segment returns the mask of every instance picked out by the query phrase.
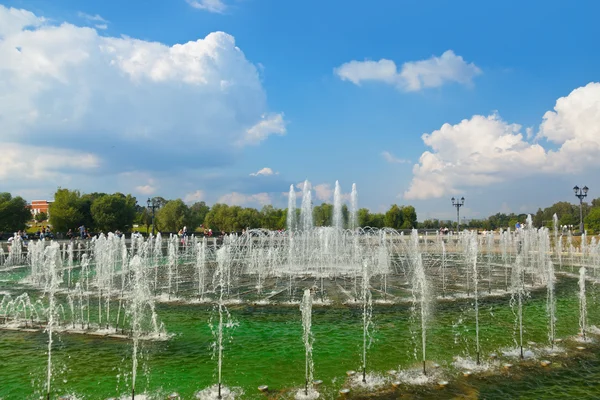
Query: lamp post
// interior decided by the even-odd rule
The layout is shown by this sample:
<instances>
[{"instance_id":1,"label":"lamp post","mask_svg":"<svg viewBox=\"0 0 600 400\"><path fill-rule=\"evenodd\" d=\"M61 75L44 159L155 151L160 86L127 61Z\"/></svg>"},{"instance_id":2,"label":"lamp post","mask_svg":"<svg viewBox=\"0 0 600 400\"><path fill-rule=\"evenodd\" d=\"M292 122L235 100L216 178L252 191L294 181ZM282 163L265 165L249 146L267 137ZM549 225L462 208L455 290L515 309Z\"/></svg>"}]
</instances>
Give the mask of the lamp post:
<instances>
[{"instance_id":1,"label":"lamp post","mask_svg":"<svg viewBox=\"0 0 600 400\"><path fill-rule=\"evenodd\" d=\"M158 206L154 199L152 199L148 198L147 202L147 206L150 211L151 209L152 221L152 235L156 234L155 233L155 210Z\"/></svg>"},{"instance_id":2,"label":"lamp post","mask_svg":"<svg viewBox=\"0 0 600 400\"><path fill-rule=\"evenodd\" d=\"M455 208L456 206L457 212L457 235L460 231L459 229L460 225L460 212L459 214L460 207L464 206L464 197L459 198L461 199L456 199L453 197L451 198L452 204Z\"/></svg>"},{"instance_id":3,"label":"lamp post","mask_svg":"<svg viewBox=\"0 0 600 400\"><path fill-rule=\"evenodd\" d=\"M584 232L583 211L583 200L587 195L588 190L589 190L587 186L582 187L584 188L580 188L576 185L573 189L576 197L578 197L580 201L580 233L583 234Z\"/></svg>"}]
</instances>

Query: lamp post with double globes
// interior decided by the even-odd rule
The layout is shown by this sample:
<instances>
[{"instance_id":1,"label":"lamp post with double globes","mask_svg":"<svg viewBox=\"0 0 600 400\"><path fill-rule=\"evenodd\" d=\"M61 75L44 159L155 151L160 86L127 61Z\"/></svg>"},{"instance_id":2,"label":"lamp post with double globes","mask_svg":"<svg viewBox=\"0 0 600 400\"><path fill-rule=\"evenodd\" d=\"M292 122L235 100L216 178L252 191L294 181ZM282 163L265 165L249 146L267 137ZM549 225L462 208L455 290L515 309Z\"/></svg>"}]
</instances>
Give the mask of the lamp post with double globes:
<instances>
[{"instance_id":1,"label":"lamp post with double globes","mask_svg":"<svg viewBox=\"0 0 600 400\"><path fill-rule=\"evenodd\" d=\"M152 199L148 198L147 202L147 206L150 211L151 209L151 214L152 218L151 222L152 226L152 234L154 237L155 233L155 209L158 208L158 205L154 198Z\"/></svg>"},{"instance_id":2,"label":"lamp post with double globes","mask_svg":"<svg viewBox=\"0 0 600 400\"><path fill-rule=\"evenodd\" d=\"M459 198L461 199L456 199L453 197L451 198L452 204L455 208L456 206L457 212L457 235L460 231L460 212L459 214L460 207L464 206L464 201L465 201L464 197Z\"/></svg>"},{"instance_id":3,"label":"lamp post with double globes","mask_svg":"<svg viewBox=\"0 0 600 400\"><path fill-rule=\"evenodd\" d=\"M586 185L582 188L577 187L579 186L575 186L573 189L576 197L578 197L580 201L580 233L583 234L584 232L583 211L583 200L587 195L589 189Z\"/></svg>"}]
</instances>

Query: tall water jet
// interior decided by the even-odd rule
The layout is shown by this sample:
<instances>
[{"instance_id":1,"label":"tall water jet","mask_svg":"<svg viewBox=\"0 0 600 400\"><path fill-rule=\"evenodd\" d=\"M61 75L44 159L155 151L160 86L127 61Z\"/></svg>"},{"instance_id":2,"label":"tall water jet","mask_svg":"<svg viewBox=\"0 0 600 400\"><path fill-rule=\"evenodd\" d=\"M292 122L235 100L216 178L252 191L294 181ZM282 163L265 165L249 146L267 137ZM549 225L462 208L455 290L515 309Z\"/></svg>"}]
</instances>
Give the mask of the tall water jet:
<instances>
[{"instance_id":1,"label":"tall water jet","mask_svg":"<svg viewBox=\"0 0 600 400\"><path fill-rule=\"evenodd\" d=\"M130 307L131 321L132 347L132 399L135 399L135 389L138 361L137 356L139 343L142 329L141 325L144 305L150 296L145 285L144 269L142 261L137 254L132 258L130 267L133 273L133 277L131 281L131 303Z\"/></svg>"},{"instance_id":2,"label":"tall water jet","mask_svg":"<svg viewBox=\"0 0 600 400\"><path fill-rule=\"evenodd\" d=\"M200 300L204 297L205 283L205 269L207 250L207 240L205 236L201 241L197 243L196 267L198 278L198 295Z\"/></svg>"},{"instance_id":3,"label":"tall water jet","mask_svg":"<svg viewBox=\"0 0 600 400\"><path fill-rule=\"evenodd\" d=\"M367 351L371 344L370 327L372 323L372 296L369 287L369 283L370 279L367 262L363 262L362 290L363 312L363 338L362 367L362 382L366 384Z\"/></svg>"},{"instance_id":4,"label":"tall water jet","mask_svg":"<svg viewBox=\"0 0 600 400\"><path fill-rule=\"evenodd\" d=\"M312 195L309 182L310 181L306 180L303 185L303 194L301 206L300 222L302 231L307 232L313 227L312 201Z\"/></svg>"},{"instance_id":5,"label":"tall water jet","mask_svg":"<svg viewBox=\"0 0 600 400\"><path fill-rule=\"evenodd\" d=\"M409 255L411 259L412 269L412 298L414 307L419 309L420 313L421 329L422 363L422 370L424 375L426 375L426 348L427 326L429 315L429 300L430 302L429 285L426 276L422 256L419 250L419 238L417 229L413 229L410 240Z\"/></svg>"},{"instance_id":6,"label":"tall water jet","mask_svg":"<svg viewBox=\"0 0 600 400\"><path fill-rule=\"evenodd\" d=\"M476 361L477 365L480 365L480 353L479 330L479 315L478 292L478 280L477 257L477 239L472 233L469 247L470 259L470 263L472 267L473 274L474 300L475 321L476 323L475 327L476 339Z\"/></svg>"},{"instance_id":7,"label":"tall water jet","mask_svg":"<svg viewBox=\"0 0 600 400\"><path fill-rule=\"evenodd\" d=\"M339 183L336 179L334 193L333 216L333 227L339 230L344 228L343 224L342 205L342 197L341 188Z\"/></svg>"},{"instance_id":8,"label":"tall water jet","mask_svg":"<svg viewBox=\"0 0 600 400\"><path fill-rule=\"evenodd\" d=\"M313 381L314 373L314 366L312 356L313 341L314 341L311 329L312 321L312 296L311 289L305 289L300 307L302 317L303 333L303 340L305 348L305 383L304 394L307 398L309 394L309 383Z\"/></svg>"},{"instance_id":9,"label":"tall water jet","mask_svg":"<svg viewBox=\"0 0 600 400\"><path fill-rule=\"evenodd\" d=\"M348 228L354 230L359 226L358 221L358 195L356 185L354 182L352 185L352 189L350 203L349 224Z\"/></svg>"},{"instance_id":10,"label":"tall water jet","mask_svg":"<svg viewBox=\"0 0 600 400\"><path fill-rule=\"evenodd\" d=\"M225 326L232 326L233 324L224 319L230 317L224 303L225 295L228 291L228 261L230 257L228 245L225 245L217 251L217 269L214 278L216 281L215 290L218 290L217 308L218 314L218 323L216 328L216 332L213 328L213 333L216 337L215 349L217 354L218 364L218 376L217 399L222 399L222 377L224 329Z\"/></svg>"},{"instance_id":11,"label":"tall water jet","mask_svg":"<svg viewBox=\"0 0 600 400\"><path fill-rule=\"evenodd\" d=\"M587 311L586 288L586 268L582 266L579 271L579 313L579 320L580 334L585 342L586 339L587 321Z\"/></svg>"},{"instance_id":12,"label":"tall water jet","mask_svg":"<svg viewBox=\"0 0 600 400\"><path fill-rule=\"evenodd\" d=\"M546 270L547 300L547 305L546 307L549 320L548 322L549 326L548 327L549 329L548 334L550 343L552 348L554 348L555 340L556 311L555 288L555 279L554 266L551 260L548 260L546 264Z\"/></svg>"},{"instance_id":13,"label":"tall water jet","mask_svg":"<svg viewBox=\"0 0 600 400\"><path fill-rule=\"evenodd\" d=\"M51 396L52 364L52 354L53 334L55 322L55 315L56 309L55 294L60 282L58 272L61 263L60 258L60 245L53 241L50 246L44 250L46 262L45 291L48 295L47 324L46 331L48 335L48 347L46 390L46 399L49 400Z\"/></svg>"},{"instance_id":14,"label":"tall water jet","mask_svg":"<svg viewBox=\"0 0 600 400\"><path fill-rule=\"evenodd\" d=\"M513 267L511 277L511 287L512 291L511 298L511 307L514 308L516 300L517 312L517 319L519 339L518 344L520 348L520 358L524 359L523 340L523 298L526 294L525 289L524 277L523 256L518 254Z\"/></svg>"},{"instance_id":15,"label":"tall water jet","mask_svg":"<svg viewBox=\"0 0 600 400\"><path fill-rule=\"evenodd\" d=\"M293 232L297 228L296 215L296 194L293 183L290 187L288 199L288 205L286 225L289 232Z\"/></svg>"}]
</instances>

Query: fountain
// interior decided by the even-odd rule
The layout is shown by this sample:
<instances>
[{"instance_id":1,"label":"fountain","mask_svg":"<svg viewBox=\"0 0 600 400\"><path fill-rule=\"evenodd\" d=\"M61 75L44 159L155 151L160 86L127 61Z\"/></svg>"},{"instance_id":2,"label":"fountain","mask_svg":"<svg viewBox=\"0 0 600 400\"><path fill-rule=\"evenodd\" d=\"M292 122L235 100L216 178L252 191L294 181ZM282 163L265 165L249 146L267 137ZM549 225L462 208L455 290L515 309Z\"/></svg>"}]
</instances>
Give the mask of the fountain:
<instances>
[{"instance_id":1,"label":"fountain","mask_svg":"<svg viewBox=\"0 0 600 400\"><path fill-rule=\"evenodd\" d=\"M46 400L50 400L51 393L52 373L52 356L53 334L55 328L56 316L56 311L55 294L59 285L58 267L60 254L60 247L58 243L54 243L45 249L45 264L47 268L45 280L45 291L48 295L47 322L46 330L48 337L47 360Z\"/></svg>"},{"instance_id":2,"label":"fountain","mask_svg":"<svg viewBox=\"0 0 600 400\"><path fill-rule=\"evenodd\" d=\"M480 365L480 353L479 330L479 304L478 281L477 256L477 238L472 234L471 237L469 248L470 263L473 269L473 279L474 301L475 323L476 345L476 361L477 365Z\"/></svg>"},{"instance_id":3,"label":"fountain","mask_svg":"<svg viewBox=\"0 0 600 400\"><path fill-rule=\"evenodd\" d=\"M303 390L299 392L296 396L297 399L315 399L319 397L319 395L314 388L309 387L309 383L313 381L314 373L314 365L312 355L313 343L314 339L311 331L312 317L312 294L311 289L305 289L300 307L302 317L303 335L303 339L305 350L305 386Z\"/></svg>"},{"instance_id":4,"label":"fountain","mask_svg":"<svg viewBox=\"0 0 600 400\"><path fill-rule=\"evenodd\" d=\"M485 369L490 375L522 370L510 357L541 356L535 366L561 372L563 349L575 363L581 353L593 364L596 351L575 351L580 341L595 349L597 310L585 299L599 296L595 285L585 285L599 276L600 245L596 239L583 236L580 250L571 236L565 243L556 229L534 229L530 218L526 229L478 236L466 231L454 236L426 235L413 230L409 236L391 229L362 229L357 226L358 195L355 184L348 198L336 182L331 227L315 227L312 220L312 192L308 180L303 187L298 219L294 186L290 189L288 230L281 232L258 229L217 239L190 236L181 242L177 236L122 239L108 233L87 241L19 243L0 245L0 355L5 362L0 370L0 398L31 398L30 376L46 398L66 393L75 398L141 397L164 398L171 392L174 398L227 399L249 395L306 399L339 395L377 398L394 387L410 393L426 393L446 387L461 391L460 381L469 379L468 386L477 389L482 384L467 375ZM475 346L478 368L473 360L458 374L445 367ZM297 345L297 306L301 309L304 351ZM506 336L494 333L514 323L515 350ZM22 374L22 365L45 365L44 373ZM244 327L231 346L229 331L236 320ZM581 340L556 339L557 332L580 333ZM534 378L550 384L554 379L569 388L569 382L541 374ZM78 335L92 337L94 346L77 346ZM493 362L481 362L483 348L493 350ZM527 396L529 388L509 379L505 386L519 386ZM453 322L460 331L455 337L446 333ZM347 227L343 211L346 198L349 205ZM360 352L360 371L351 355ZM169 335L159 321L159 315L168 322ZM213 362L205 349L212 340ZM579 311L579 329L570 325ZM553 352L536 345L550 342ZM133 358L121 359L121 347ZM313 310L319 326L313 333ZM412 370L413 353L420 367ZM313 380L316 366L322 380ZM45 352L38 346L43 333ZM313 360L313 340L319 343ZM391 379L381 375L393 368ZM527 374L535 374L535 368L528 365ZM303 374L302 389L296 379ZM372 341L376 325L378 341ZM197 386L207 388L194 394Z\"/></svg>"},{"instance_id":5,"label":"fountain","mask_svg":"<svg viewBox=\"0 0 600 400\"><path fill-rule=\"evenodd\" d=\"M367 353L368 348L371 344L370 327L372 323L372 297L369 288L369 282L370 280L367 262L363 264L362 288L363 316L363 329L362 370L362 382L366 383Z\"/></svg>"},{"instance_id":6,"label":"fountain","mask_svg":"<svg viewBox=\"0 0 600 400\"><path fill-rule=\"evenodd\" d=\"M419 251L419 240L417 231L413 230L411 234L409 253L411 258L412 274L412 299L415 311L418 307L420 313L421 343L422 353L422 369L423 375L426 375L426 349L427 325L429 314L429 304L430 298L428 281L426 277L421 253Z\"/></svg>"},{"instance_id":7,"label":"fountain","mask_svg":"<svg viewBox=\"0 0 600 400\"><path fill-rule=\"evenodd\" d=\"M579 271L579 282L578 280L579 288L579 320L580 334L582 337L583 341L586 341L587 319L587 310L586 287L586 269L583 265Z\"/></svg>"}]
</instances>

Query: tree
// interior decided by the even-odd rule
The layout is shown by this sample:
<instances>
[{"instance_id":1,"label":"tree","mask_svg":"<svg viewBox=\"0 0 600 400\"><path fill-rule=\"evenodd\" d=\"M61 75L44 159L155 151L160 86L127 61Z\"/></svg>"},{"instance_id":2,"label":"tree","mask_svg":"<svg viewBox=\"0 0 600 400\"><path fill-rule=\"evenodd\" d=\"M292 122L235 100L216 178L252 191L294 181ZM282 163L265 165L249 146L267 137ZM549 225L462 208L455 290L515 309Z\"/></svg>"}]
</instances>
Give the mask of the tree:
<instances>
[{"instance_id":1,"label":"tree","mask_svg":"<svg viewBox=\"0 0 600 400\"><path fill-rule=\"evenodd\" d=\"M203 201L194 203L189 209L190 211L190 226L188 226L189 230L193 231L197 228L204 224L206 216L210 210L210 207Z\"/></svg>"},{"instance_id":2,"label":"tree","mask_svg":"<svg viewBox=\"0 0 600 400\"><path fill-rule=\"evenodd\" d=\"M38 212L34 217L35 221L38 223L40 223L47 220L48 217L46 213L44 212Z\"/></svg>"},{"instance_id":3,"label":"tree","mask_svg":"<svg viewBox=\"0 0 600 400\"><path fill-rule=\"evenodd\" d=\"M313 208L313 219L314 225L319 227L326 226L332 226L333 210L333 205L326 203L322 203L322 204Z\"/></svg>"},{"instance_id":4,"label":"tree","mask_svg":"<svg viewBox=\"0 0 600 400\"><path fill-rule=\"evenodd\" d=\"M384 226L395 229L400 229L403 225L403 213L401 209L398 205L394 204L390 208L386 213L384 219Z\"/></svg>"},{"instance_id":5,"label":"tree","mask_svg":"<svg viewBox=\"0 0 600 400\"><path fill-rule=\"evenodd\" d=\"M50 223L55 231L60 232L65 232L69 229L75 229L81 225L84 220L82 212L80 210L80 203L81 197L79 191L71 191L67 189L63 189L59 188L54 195L54 201L49 205Z\"/></svg>"},{"instance_id":6,"label":"tree","mask_svg":"<svg viewBox=\"0 0 600 400\"><path fill-rule=\"evenodd\" d=\"M402 224L401 229L412 229L416 227L417 225L417 214L415 208L412 206L404 206L401 208L402 212L402 216L403 220Z\"/></svg>"},{"instance_id":7,"label":"tree","mask_svg":"<svg viewBox=\"0 0 600 400\"><path fill-rule=\"evenodd\" d=\"M276 209L271 205L264 205L260 212L260 227L267 229L273 230L284 229L286 225L287 214L287 210Z\"/></svg>"},{"instance_id":8,"label":"tree","mask_svg":"<svg viewBox=\"0 0 600 400\"><path fill-rule=\"evenodd\" d=\"M190 220L190 214L188 206L180 199L168 201L157 213L156 219L161 229L170 232L176 232L189 224Z\"/></svg>"},{"instance_id":9,"label":"tree","mask_svg":"<svg viewBox=\"0 0 600 400\"><path fill-rule=\"evenodd\" d=\"M13 198L11 194L5 192L0 194L0 231L10 232L25 229L27 223L31 218L31 213L27 206L27 202L19 196Z\"/></svg>"},{"instance_id":10,"label":"tree","mask_svg":"<svg viewBox=\"0 0 600 400\"><path fill-rule=\"evenodd\" d=\"M91 214L96 228L105 232L113 232L117 230L126 231L130 229L134 221L136 209L136 199L129 195L126 196L120 193L116 193L112 195L103 195L95 199L91 206Z\"/></svg>"},{"instance_id":11,"label":"tree","mask_svg":"<svg viewBox=\"0 0 600 400\"><path fill-rule=\"evenodd\" d=\"M596 234L600 232L600 206L598 207L592 207L590 211L587 215L584 220L585 223L587 228L591 231Z\"/></svg>"}]
</instances>

